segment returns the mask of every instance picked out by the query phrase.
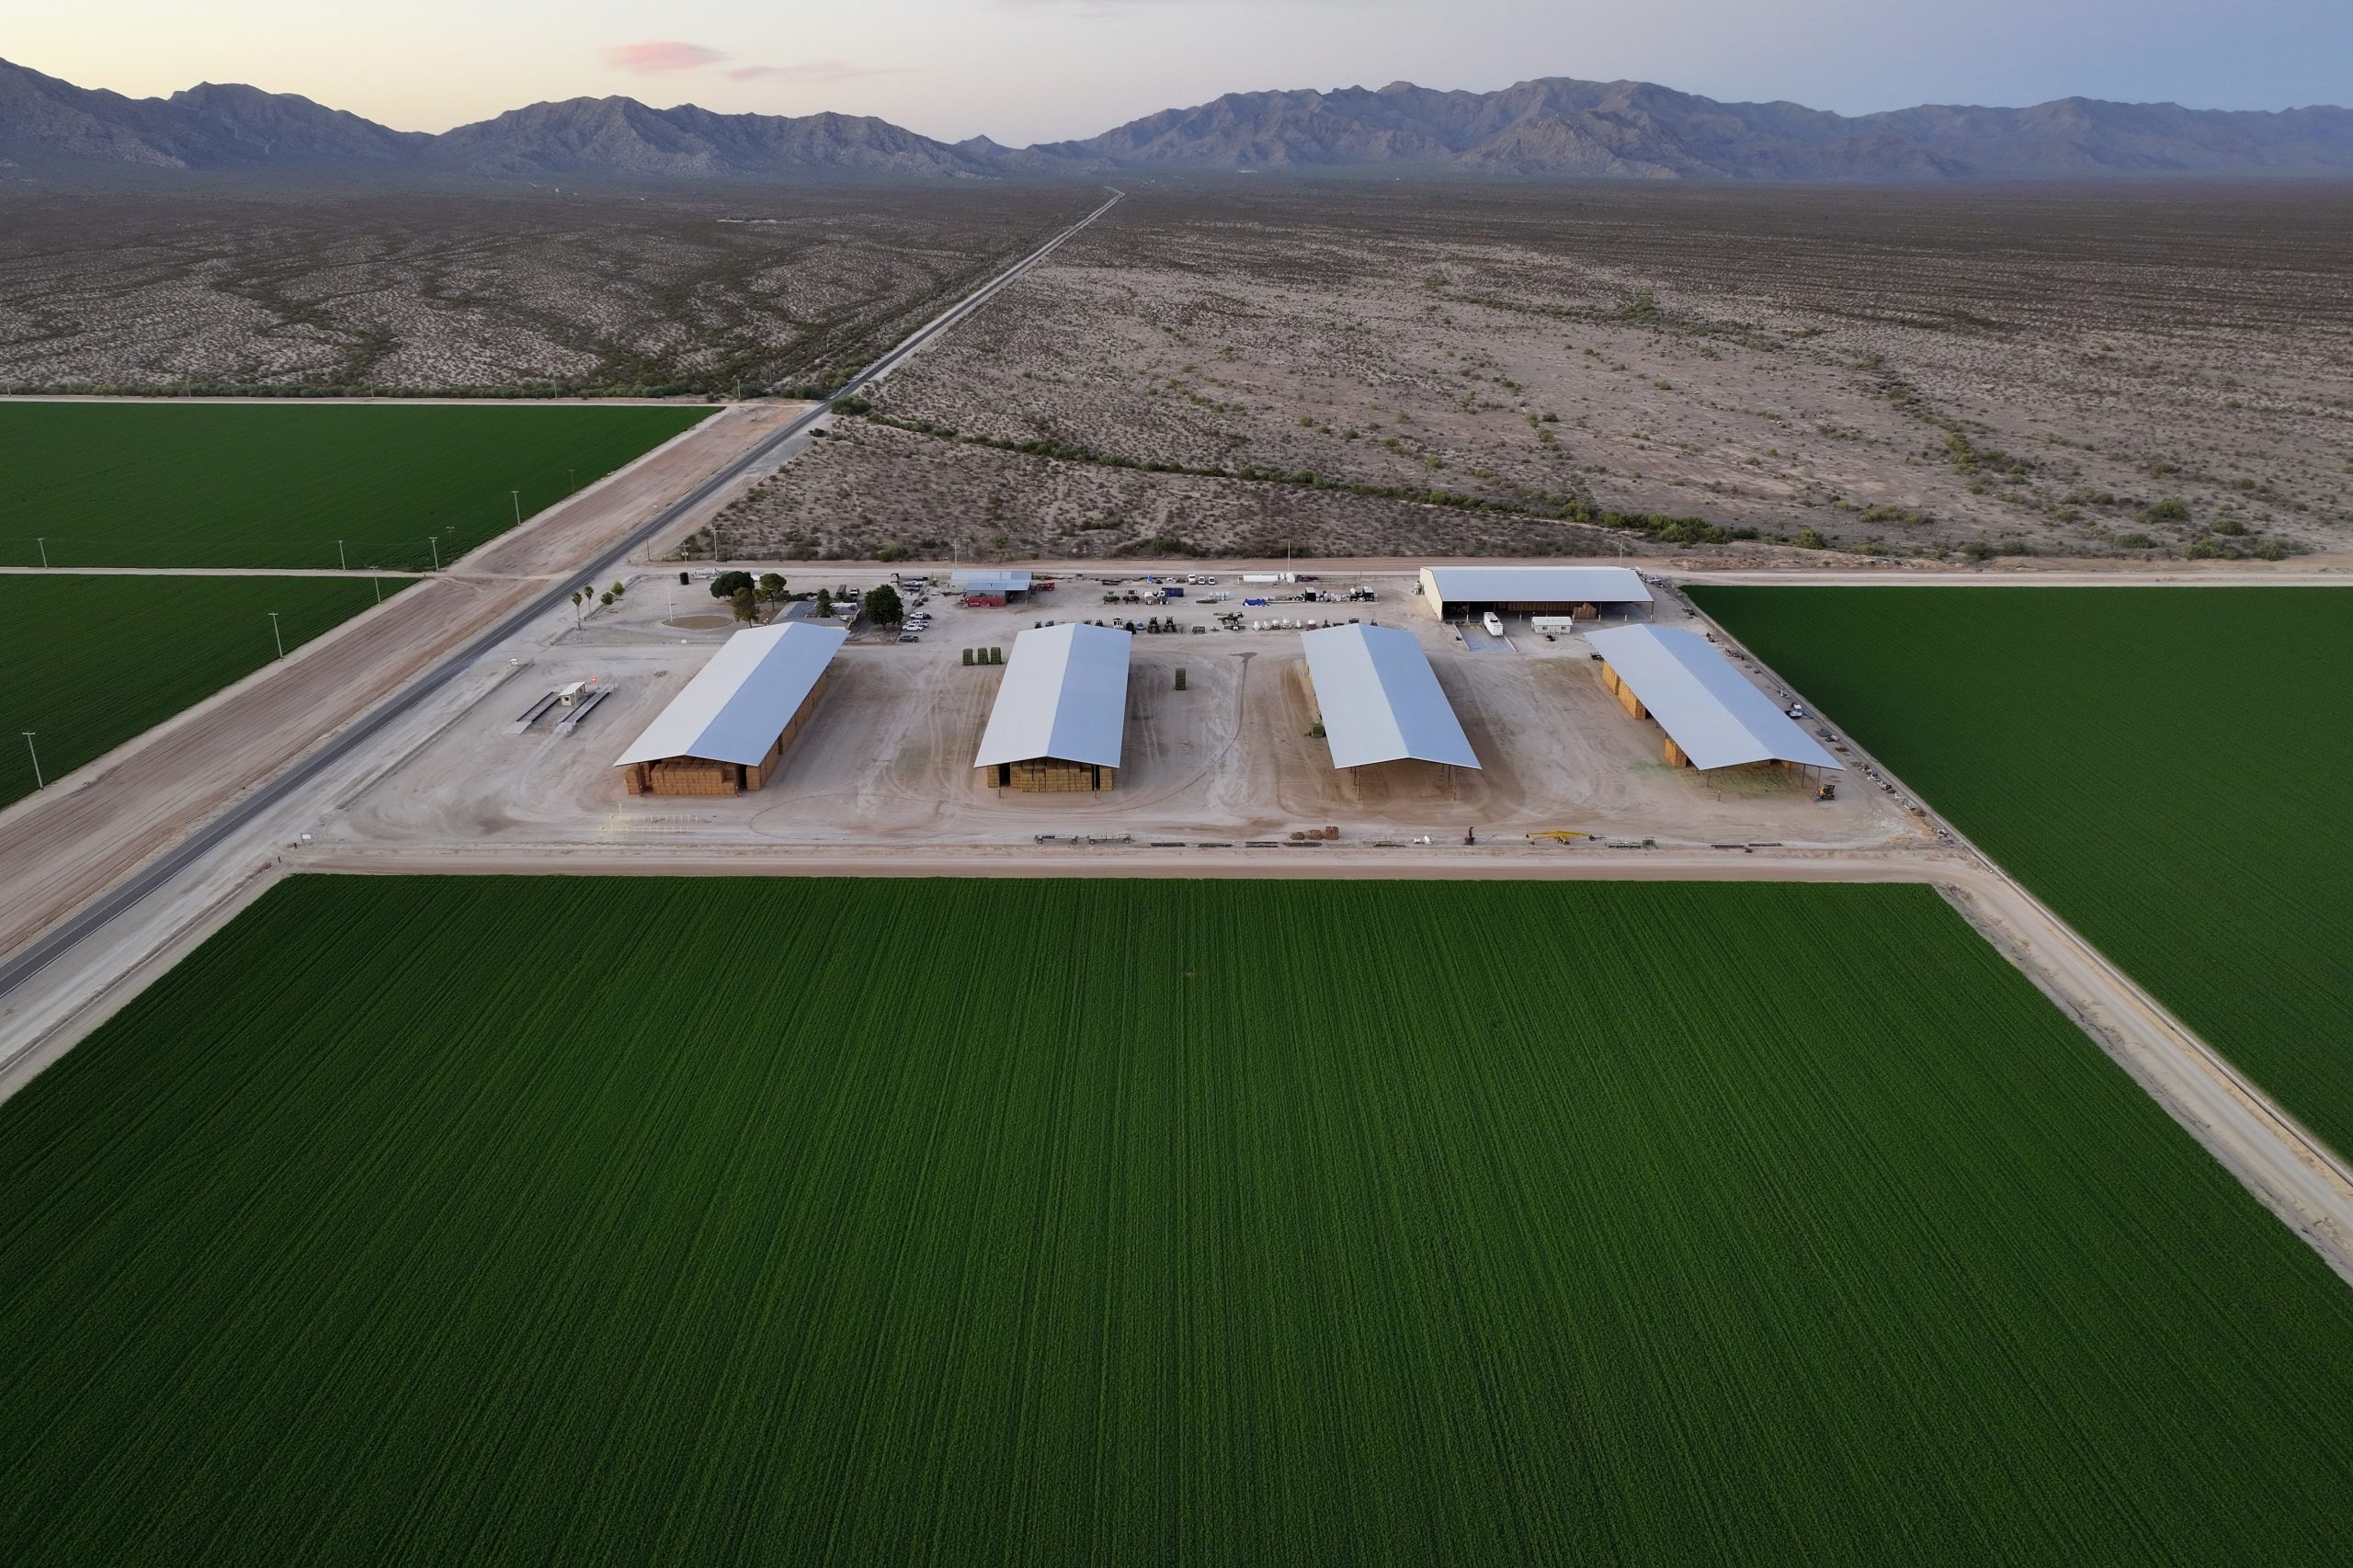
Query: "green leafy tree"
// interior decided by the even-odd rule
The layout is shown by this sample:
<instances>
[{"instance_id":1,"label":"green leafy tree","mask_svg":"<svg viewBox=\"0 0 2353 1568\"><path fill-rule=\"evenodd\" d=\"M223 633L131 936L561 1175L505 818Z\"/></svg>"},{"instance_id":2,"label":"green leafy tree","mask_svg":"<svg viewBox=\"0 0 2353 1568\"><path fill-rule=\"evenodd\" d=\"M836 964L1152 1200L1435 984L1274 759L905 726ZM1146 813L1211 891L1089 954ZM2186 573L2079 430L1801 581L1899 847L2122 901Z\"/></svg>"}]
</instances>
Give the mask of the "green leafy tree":
<instances>
[{"instance_id":1,"label":"green leafy tree","mask_svg":"<svg viewBox=\"0 0 2353 1568\"><path fill-rule=\"evenodd\" d=\"M819 618L831 618L834 613L833 597L830 590L821 586L816 592L813 603L813 612Z\"/></svg>"},{"instance_id":2,"label":"green leafy tree","mask_svg":"<svg viewBox=\"0 0 2353 1568\"><path fill-rule=\"evenodd\" d=\"M864 597L863 607L866 618L879 626L896 626L904 620L904 606L896 590L892 585L884 584L869 590Z\"/></svg>"},{"instance_id":3,"label":"green leafy tree","mask_svg":"<svg viewBox=\"0 0 2353 1568\"><path fill-rule=\"evenodd\" d=\"M611 599L618 600L625 597L626 585L622 581L617 580L608 591Z\"/></svg>"},{"instance_id":4,"label":"green leafy tree","mask_svg":"<svg viewBox=\"0 0 2353 1568\"><path fill-rule=\"evenodd\" d=\"M755 587L753 576L746 571L731 570L718 574L711 581L710 590L712 597L723 600L732 600L739 591L749 592Z\"/></svg>"},{"instance_id":5,"label":"green leafy tree","mask_svg":"<svg viewBox=\"0 0 2353 1568\"><path fill-rule=\"evenodd\" d=\"M786 579L778 574L771 572L761 574L757 582L758 596L765 601L774 602L783 597L787 588Z\"/></svg>"},{"instance_id":6,"label":"green leafy tree","mask_svg":"<svg viewBox=\"0 0 2353 1568\"><path fill-rule=\"evenodd\" d=\"M756 596L751 586L747 585L738 588L731 597L731 606L734 619L739 621L748 623L756 621L759 613Z\"/></svg>"}]
</instances>

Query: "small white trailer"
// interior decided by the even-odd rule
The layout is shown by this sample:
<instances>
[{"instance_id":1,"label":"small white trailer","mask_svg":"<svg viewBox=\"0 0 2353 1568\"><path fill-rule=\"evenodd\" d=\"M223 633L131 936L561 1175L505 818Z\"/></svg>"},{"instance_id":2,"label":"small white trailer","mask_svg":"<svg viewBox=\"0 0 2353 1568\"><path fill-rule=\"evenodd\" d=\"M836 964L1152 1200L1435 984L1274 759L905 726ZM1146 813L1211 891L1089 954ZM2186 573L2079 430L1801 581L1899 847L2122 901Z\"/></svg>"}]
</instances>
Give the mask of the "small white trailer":
<instances>
[{"instance_id":1,"label":"small white trailer","mask_svg":"<svg viewBox=\"0 0 2353 1568\"><path fill-rule=\"evenodd\" d=\"M1484 613L1483 619L1483 625L1489 635L1499 640L1505 636L1505 627L1502 618L1497 612L1491 610Z\"/></svg>"},{"instance_id":2,"label":"small white trailer","mask_svg":"<svg viewBox=\"0 0 2353 1568\"><path fill-rule=\"evenodd\" d=\"M1530 618L1530 627L1538 633L1560 633L1575 631L1579 624L1573 616L1535 616Z\"/></svg>"}]
</instances>

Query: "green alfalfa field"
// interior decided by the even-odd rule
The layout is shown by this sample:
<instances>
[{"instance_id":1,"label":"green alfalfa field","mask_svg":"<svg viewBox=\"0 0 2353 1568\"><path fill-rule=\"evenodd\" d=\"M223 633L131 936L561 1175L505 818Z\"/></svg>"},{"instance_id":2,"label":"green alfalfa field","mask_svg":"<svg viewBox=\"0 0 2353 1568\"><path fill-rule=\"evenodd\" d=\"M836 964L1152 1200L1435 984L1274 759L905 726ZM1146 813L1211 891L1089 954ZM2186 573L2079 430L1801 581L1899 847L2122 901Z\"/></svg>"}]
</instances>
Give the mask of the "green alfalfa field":
<instances>
[{"instance_id":1,"label":"green alfalfa field","mask_svg":"<svg viewBox=\"0 0 2353 1568\"><path fill-rule=\"evenodd\" d=\"M1703 586L1692 597L2085 935L2340 1152L2353 1153L2353 591L2325 587L1970 587L1766 588Z\"/></svg>"},{"instance_id":2,"label":"green alfalfa field","mask_svg":"<svg viewBox=\"0 0 2353 1568\"><path fill-rule=\"evenodd\" d=\"M731 1563L2327 1562L2353 1530L2353 1294L1926 888L1743 885L301 878L274 891L0 1110L0 1557L25 1562Z\"/></svg>"},{"instance_id":3,"label":"green alfalfa field","mask_svg":"<svg viewBox=\"0 0 2353 1568\"><path fill-rule=\"evenodd\" d=\"M51 783L278 657L269 612L274 611L288 653L409 585L407 578L97 575L0 574L0 806L35 790L34 756ZM21 732L35 733L29 748Z\"/></svg>"},{"instance_id":4,"label":"green alfalfa field","mask_svg":"<svg viewBox=\"0 0 2353 1568\"><path fill-rule=\"evenodd\" d=\"M518 511L526 517L626 464L712 414L709 405L273 403L0 402L0 565L99 566L429 570L512 528Z\"/></svg>"}]
</instances>

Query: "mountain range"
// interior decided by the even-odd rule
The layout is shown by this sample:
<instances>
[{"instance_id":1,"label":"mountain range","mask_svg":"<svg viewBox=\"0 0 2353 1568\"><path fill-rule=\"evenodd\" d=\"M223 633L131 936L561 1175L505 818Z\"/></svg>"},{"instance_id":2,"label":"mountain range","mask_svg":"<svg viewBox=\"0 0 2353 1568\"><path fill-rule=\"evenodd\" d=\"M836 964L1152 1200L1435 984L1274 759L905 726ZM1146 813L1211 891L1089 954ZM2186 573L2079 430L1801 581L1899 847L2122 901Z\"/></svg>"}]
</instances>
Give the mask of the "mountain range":
<instances>
[{"instance_id":1,"label":"mountain range","mask_svg":"<svg viewBox=\"0 0 2353 1568\"><path fill-rule=\"evenodd\" d=\"M1927 106L1850 118L1790 103L1724 103L1647 83L1536 79L1492 93L1433 90L1401 82L1383 87L1239 93L1146 117L1090 139L1010 149L983 137L945 143L869 116L721 114L687 105L662 110L620 96L536 104L437 135L395 131L298 96L207 83L158 100L84 88L0 60L0 162L57 178L80 168L352 170L651 180L771 179L825 175L936 179L1183 171L1380 167L1481 175L1756 180L1926 181L2125 176L2353 173L2353 110L2324 106L2273 111L2222 111L2069 97L2024 108Z\"/></svg>"}]
</instances>

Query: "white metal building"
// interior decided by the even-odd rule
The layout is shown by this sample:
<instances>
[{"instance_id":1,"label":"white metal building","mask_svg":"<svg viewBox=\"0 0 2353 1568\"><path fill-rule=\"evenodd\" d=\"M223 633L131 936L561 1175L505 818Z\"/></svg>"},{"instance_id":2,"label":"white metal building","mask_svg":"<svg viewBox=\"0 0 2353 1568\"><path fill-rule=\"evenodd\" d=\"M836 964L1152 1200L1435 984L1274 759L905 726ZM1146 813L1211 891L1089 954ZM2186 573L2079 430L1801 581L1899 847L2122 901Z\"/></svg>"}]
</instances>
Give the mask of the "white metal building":
<instances>
[{"instance_id":1,"label":"white metal building","mask_svg":"<svg viewBox=\"0 0 2353 1568\"><path fill-rule=\"evenodd\" d=\"M728 640L613 765L626 769L630 794L732 794L762 788L817 701L834 655L847 637L839 627L795 622L739 631Z\"/></svg>"},{"instance_id":2,"label":"white metal building","mask_svg":"<svg viewBox=\"0 0 2353 1568\"><path fill-rule=\"evenodd\" d=\"M958 592L968 597L1004 598L1008 600L1028 596L1033 585L1033 574L1026 569L970 569L951 573L951 584Z\"/></svg>"},{"instance_id":3,"label":"white metal building","mask_svg":"<svg viewBox=\"0 0 2353 1568\"><path fill-rule=\"evenodd\" d=\"M1131 634L1116 629L1072 623L1018 632L974 764L986 786L1033 792L1109 790L1121 759Z\"/></svg>"},{"instance_id":4,"label":"white metal building","mask_svg":"<svg viewBox=\"0 0 2353 1568\"><path fill-rule=\"evenodd\" d=\"M1655 718L1666 733L1665 756L1670 763L1702 769L1773 763L1842 770L1842 765L1785 713L1701 634L1688 630L1642 625L1586 633L1586 642L1604 658L1604 679L1631 716Z\"/></svg>"},{"instance_id":5,"label":"white metal building","mask_svg":"<svg viewBox=\"0 0 2353 1568\"><path fill-rule=\"evenodd\" d=\"M1587 619L1608 608L1650 604L1654 597L1636 570L1613 566L1472 567L1429 566L1419 571L1420 592L1432 613L1441 619L1492 610L1512 613L1581 616Z\"/></svg>"},{"instance_id":6,"label":"white metal building","mask_svg":"<svg viewBox=\"0 0 2353 1568\"><path fill-rule=\"evenodd\" d=\"M1301 642L1335 767L1347 769L1370 765L1410 760L1475 769L1481 766L1415 634L1400 629L1352 624L1302 632Z\"/></svg>"}]
</instances>

